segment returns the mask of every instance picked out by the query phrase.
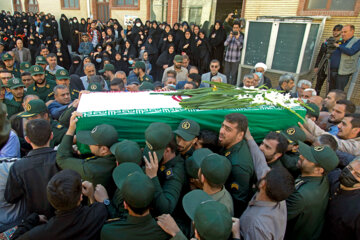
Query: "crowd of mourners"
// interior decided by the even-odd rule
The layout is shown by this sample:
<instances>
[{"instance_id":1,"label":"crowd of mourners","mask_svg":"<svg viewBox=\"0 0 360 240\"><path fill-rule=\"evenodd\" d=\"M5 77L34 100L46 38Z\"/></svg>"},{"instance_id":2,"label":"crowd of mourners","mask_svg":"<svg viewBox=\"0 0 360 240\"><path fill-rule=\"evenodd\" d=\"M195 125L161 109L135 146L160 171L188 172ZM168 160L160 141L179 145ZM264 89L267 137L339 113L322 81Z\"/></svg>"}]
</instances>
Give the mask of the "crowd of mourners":
<instances>
[{"instance_id":1,"label":"crowd of mourners","mask_svg":"<svg viewBox=\"0 0 360 240\"><path fill-rule=\"evenodd\" d=\"M145 147L141 148L136 142L124 139L112 125L100 123L91 130L76 130L77 122L82 115L77 109L82 95L100 91L131 91L192 89L211 86L211 81L237 85L237 73L244 39L243 24L229 14L223 22L217 20L208 35L199 26L185 22L170 24L137 19L125 28L115 19L104 22L88 19L67 18L63 13L58 23L52 14L17 13L11 14L3 11L0 15L0 158L0 239L186 239L195 238L200 240L243 239L360 239L360 210L357 206L360 194L360 114L356 113L356 105L346 98L346 92L334 86L323 99L308 80L303 79L296 83L293 74L283 74L279 79L277 89L307 104L305 121L284 129L265 133L265 137L258 145L253 138L247 117L238 112L225 115L218 132L208 130L192 119L183 119L175 130L163 122L152 122L144 132ZM265 75L267 65L259 62L254 67L253 72L244 76L239 85L245 88L272 88L272 81ZM89 153L80 152L77 143L88 147ZM130 122L127 127L130 135L132 126Z\"/></svg>"}]
</instances>

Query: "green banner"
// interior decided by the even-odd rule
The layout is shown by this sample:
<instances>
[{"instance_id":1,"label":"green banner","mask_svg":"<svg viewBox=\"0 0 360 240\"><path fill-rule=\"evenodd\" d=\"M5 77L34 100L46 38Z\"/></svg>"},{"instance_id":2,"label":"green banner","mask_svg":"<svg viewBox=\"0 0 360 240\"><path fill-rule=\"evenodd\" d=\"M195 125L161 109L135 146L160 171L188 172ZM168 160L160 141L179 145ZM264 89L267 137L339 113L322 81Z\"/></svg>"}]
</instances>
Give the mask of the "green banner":
<instances>
[{"instance_id":1,"label":"green banner","mask_svg":"<svg viewBox=\"0 0 360 240\"><path fill-rule=\"evenodd\" d=\"M263 106L254 108L206 110L188 110L176 108L142 109L131 110L101 111L83 113L83 117L79 119L77 126L77 130L90 130L97 125L106 123L112 125L117 129L119 136L119 141L126 139L132 140L138 142L142 148L145 144L144 133L147 127L153 122L164 122L168 124L175 130L182 119L189 118L199 123L202 129L212 130L218 132L224 119L224 116L230 113L237 112L243 114L248 118L249 126L253 136L257 142L261 141L268 132L283 129L297 124L301 119L294 114L287 110L276 107L268 106ZM304 118L307 111L302 107L296 107L291 109ZM85 146L79 144L79 150L83 153L88 153L89 149Z\"/></svg>"}]
</instances>

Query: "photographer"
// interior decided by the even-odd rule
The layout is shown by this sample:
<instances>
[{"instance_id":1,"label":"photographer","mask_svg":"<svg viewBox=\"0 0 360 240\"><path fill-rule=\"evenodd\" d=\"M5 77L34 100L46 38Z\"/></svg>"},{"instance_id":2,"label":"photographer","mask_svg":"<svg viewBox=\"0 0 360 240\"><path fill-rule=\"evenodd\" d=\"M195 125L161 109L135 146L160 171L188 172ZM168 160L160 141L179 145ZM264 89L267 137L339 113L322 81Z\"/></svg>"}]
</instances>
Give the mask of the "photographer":
<instances>
[{"instance_id":1,"label":"photographer","mask_svg":"<svg viewBox=\"0 0 360 240\"><path fill-rule=\"evenodd\" d=\"M330 61L330 77L329 90L333 89L337 89L344 90L348 82L351 75L355 72L357 68L357 64L360 53L360 43L359 39L355 38L354 35L355 29L354 25L345 25L342 29L343 44L333 43L336 49L331 56Z\"/></svg>"},{"instance_id":2,"label":"photographer","mask_svg":"<svg viewBox=\"0 0 360 240\"><path fill-rule=\"evenodd\" d=\"M228 82L229 83L233 85L235 85L236 84L238 68L241 58L241 51L243 47L244 35L240 30L240 22L236 21L234 21L233 25L232 30L224 43L224 46L228 48L226 48L225 57L225 75L227 76Z\"/></svg>"},{"instance_id":3,"label":"photographer","mask_svg":"<svg viewBox=\"0 0 360 240\"><path fill-rule=\"evenodd\" d=\"M315 63L314 72L317 76L317 80L316 84L315 89L318 94L320 94L322 86L327 76L327 61L325 61L326 55L328 54L332 54L328 50L329 44L328 40L331 39L335 39L336 43L337 42L341 41L341 34L343 26L339 24L339 25L334 26L333 31L333 36L328 39L323 43L321 45L319 53Z\"/></svg>"}]
</instances>

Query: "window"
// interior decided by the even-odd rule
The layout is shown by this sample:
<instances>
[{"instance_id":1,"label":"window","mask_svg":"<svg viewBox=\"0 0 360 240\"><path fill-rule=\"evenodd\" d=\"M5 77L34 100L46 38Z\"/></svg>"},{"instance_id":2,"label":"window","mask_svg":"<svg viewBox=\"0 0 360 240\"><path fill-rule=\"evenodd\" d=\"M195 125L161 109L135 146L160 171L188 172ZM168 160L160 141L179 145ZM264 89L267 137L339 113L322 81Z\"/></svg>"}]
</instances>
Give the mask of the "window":
<instances>
[{"instance_id":1,"label":"window","mask_svg":"<svg viewBox=\"0 0 360 240\"><path fill-rule=\"evenodd\" d=\"M114 7L127 8L138 8L139 6L139 0L114 0Z\"/></svg>"},{"instance_id":2,"label":"window","mask_svg":"<svg viewBox=\"0 0 360 240\"><path fill-rule=\"evenodd\" d=\"M360 9L360 0L299 0L298 15L303 16L319 15L336 16L345 16L343 17L354 16L354 17L358 16Z\"/></svg>"},{"instance_id":3,"label":"window","mask_svg":"<svg viewBox=\"0 0 360 240\"><path fill-rule=\"evenodd\" d=\"M29 12L37 13L39 12L39 8L37 0L29 0L25 3L27 3L26 6L28 7L26 7Z\"/></svg>"},{"instance_id":4,"label":"window","mask_svg":"<svg viewBox=\"0 0 360 240\"><path fill-rule=\"evenodd\" d=\"M63 9L80 9L79 6L79 0L62 0L61 3L62 10Z\"/></svg>"},{"instance_id":5,"label":"window","mask_svg":"<svg viewBox=\"0 0 360 240\"><path fill-rule=\"evenodd\" d=\"M15 0L13 1L14 3L14 11L17 11L22 12L22 9L21 0Z\"/></svg>"},{"instance_id":6,"label":"window","mask_svg":"<svg viewBox=\"0 0 360 240\"><path fill-rule=\"evenodd\" d=\"M201 23L202 7L190 7L189 10L189 22L193 22L197 25L200 25Z\"/></svg>"},{"instance_id":7,"label":"window","mask_svg":"<svg viewBox=\"0 0 360 240\"><path fill-rule=\"evenodd\" d=\"M343 10L347 11L351 11L353 10L355 6L356 0L345 0L347 1L339 0L308 0L306 8L309 10L311 9L328 10L339 11Z\"/></svg>"}]
</instances>

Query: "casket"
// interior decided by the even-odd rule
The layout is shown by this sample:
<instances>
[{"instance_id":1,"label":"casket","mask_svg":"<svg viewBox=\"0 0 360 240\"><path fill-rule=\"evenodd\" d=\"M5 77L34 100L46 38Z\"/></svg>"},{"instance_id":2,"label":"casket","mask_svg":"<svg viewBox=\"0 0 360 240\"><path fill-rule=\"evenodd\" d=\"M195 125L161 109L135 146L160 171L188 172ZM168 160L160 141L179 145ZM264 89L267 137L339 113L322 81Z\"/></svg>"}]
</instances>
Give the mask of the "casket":
<instances>
[{"instance_id":1,"label":"casket","mask_svg":"<svg viewBox=\"0 0 360 240\"><path fill-rule=\"evenodd\" d=\"M230 113L238 112L245 115L248 119L250 129L256 141L261 141L268 132L287 128L298 123L301 119L290 111L282 108L271 106L260 106L251 108L229 109L200 110L196 109L185 109L180 106L181 96L174 96L158 94L154 94L151 92L94 92L96 93L83 94L78 107L78 111L84 114L78 121L77 126L77 130L90 130L97 125L105 123L113 125L117 129L119 136L119 141L126 139L132 140L138 142L140 146L144 146L144 133L147 127L153 122L164 122L168 124L175 130L181 120L188 118L193 120L199 123L202 129L212 130L218 132L224 119L224 116ZM306 109L300 106L290 108L303 117L306 115Z\"/></svg>"}]
</instances>

